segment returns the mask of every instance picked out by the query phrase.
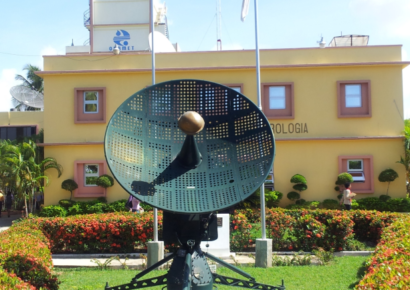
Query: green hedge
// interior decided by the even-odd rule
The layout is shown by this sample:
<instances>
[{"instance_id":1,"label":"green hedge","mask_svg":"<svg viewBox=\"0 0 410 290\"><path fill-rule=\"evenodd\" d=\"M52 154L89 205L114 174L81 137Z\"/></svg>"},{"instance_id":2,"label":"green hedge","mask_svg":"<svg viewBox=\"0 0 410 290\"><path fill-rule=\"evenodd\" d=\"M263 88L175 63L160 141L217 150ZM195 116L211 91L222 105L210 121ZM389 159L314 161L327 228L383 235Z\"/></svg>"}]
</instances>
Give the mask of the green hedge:
<instances>
[{"instance_id":1,"label":"green hedge","mask_svg":"<svg viewBox=\"0 0 410 290\"><path fill-rule=\"evenodd\" d=\"M129 211L125 206L127 200L123 199L111 203L107 203L104 198L100 198L95 200L84 202L70 200L64 199L59 201L59 205L52 205L44 207L42 209L38 214L39 217L62 217L79 215L86 214L113 213L111 212L127 212ZM140 203L141 207L146 211L151 211L152 207L144 203Z\"/></svg>"},{"instance_id":2,"label":"green hedge","mask_svg":"<svg viewBox=\"0 0 410 290\"><path fill-rule=\"evenodd\" d=\"M394 221L394 223L385 229L380 242L377 246L375 252L367 263L367 273L356 287L355 289L365 290L370 289L409 289L410 281L410 216L404 216L402 215Z\"/></svg>"},{"instance_id":3,"label":"green hedge","mask_svg":"<svg viewBox=\"0 0 410 290\"><path fill-rule=\"evenodd\" d=\"M6 287L0 289L19 289L20 285L24 289L38 289L42 288L51 290L58 289L59 282L56 277L52 272L53 265L48 240L35 224L24 221L13 226L9 229L0 233L0 276L1 286ZM25 283L20 282L21 279Z\"/></svg>"}]
</instances>

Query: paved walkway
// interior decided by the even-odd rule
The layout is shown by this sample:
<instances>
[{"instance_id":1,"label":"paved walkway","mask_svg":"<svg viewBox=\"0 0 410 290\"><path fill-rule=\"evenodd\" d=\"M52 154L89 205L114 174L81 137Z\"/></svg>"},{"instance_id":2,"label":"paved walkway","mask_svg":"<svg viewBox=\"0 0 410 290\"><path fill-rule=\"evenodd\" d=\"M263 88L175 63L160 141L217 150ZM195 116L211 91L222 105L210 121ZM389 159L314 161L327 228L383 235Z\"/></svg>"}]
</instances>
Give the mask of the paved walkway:
<instances>
[{"instance_id":1,"label":"paved walkway","mask_svg":"<svg viewBox=\"0 0 410 290\"><path fill-rule=\"evenodd\" d=\"M129 254L118 254L120 261L114 260L109 261L109 258L115 256L115 254L52 254L54 267L68 268L79 267L94 267L103 266L109 268L120 269L124 267L124 263L128 268L135 269L144 269L146 265L146 260L138 254L134 253ZM240 266L254 266L255 260L255 253L238 253L233 257L226 257L221 259L230 264ZM335 253L335 256L368 256L373 253L370 251L343 251ZM274 254L283 258L294 254L294 252L275 252ZM318 265L319 263L318 259L312 255L312 265ZM216 267L220 267L220 265L209 260L210 265L216 265ZM125 260L125 256L129 256L129 260ZM165 268L170 266L171 262L169 262Z\"/></svg>"},{"instance_id":2,"label":"paved walkway","mask_svg":"<svg viewBox=\"0 0 410 290\"><path fill-rule=\"evenodd\" d=\"M11 216L9 217L7 217L7 212L3 212L2 210L2 214L0 220L0 232L6 230L12 225L12 221L17 219L21 217L21 214L17 213L18 212L13 212Z\"/></svg>"}]
</instances>

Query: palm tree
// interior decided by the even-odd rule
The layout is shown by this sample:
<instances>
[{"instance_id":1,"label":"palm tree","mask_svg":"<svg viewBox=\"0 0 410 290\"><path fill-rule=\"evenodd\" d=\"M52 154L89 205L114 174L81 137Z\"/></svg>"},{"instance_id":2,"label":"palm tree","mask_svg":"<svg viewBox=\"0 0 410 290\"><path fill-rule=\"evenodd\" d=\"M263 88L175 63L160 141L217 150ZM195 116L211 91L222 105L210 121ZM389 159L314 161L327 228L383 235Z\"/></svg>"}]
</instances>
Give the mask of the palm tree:
<instances>
[{"instance_id":1,"label":"palm tree","mask_svg":"<svg viewBox=\"0 0 410 290\"><path fill-rule=\"evenodd\" d=\"M40 71L40 69L36 66L29 64L28 64L22 69L27 71L26 77L23 76L18 74L15 77L16 80L20 80L24 83L21 85L31 88L31 89L39 92L42 93L44 89L43 84L43 79L35 74L36 71Z\"/></svg>"},{"instance_id":2,"label":"palm tree","mask_svg":"<svg viewBox=\"0 0 410 290\"><path fill-rule=\"evenodd\" d=\"M25 199L26 215L28 215L28 209L26 199L28 196L30 203L31 213L33 208L34 189L41 186L43 182L48 183L48 179L44 174L45 170L52 169L56 169L58 173L58 177L60 177L62 173L62 168L54 158L46 158L40 162L36 162L35 143L30 140L28 143L24 142L17 145L16 146L10 145L5 146L3 155L1 158L2 163L0 166L0 171L7 171L12 178L12 182L18 193Z\"/></svg>"},{"instance_id":3,"label":"palm tree","mask_svg":"<svg viewBox=\"0 0 410 290\"><path fill-rule=\"evenodd\" d=\"M17 80L23 81L21 85L29 88L40 93L43 93L44 87L43 82L43 78L40 77L35 74L36 71L41 71L39 67L29 64L28 64L24 66L23 70L27 71L26 77L23 76L18 74L15 77L16 81ZM19 108L22 104L17 100L13 98L13 105L17 108ZM26 105L26 111L34 111L39 109L32 107Z\"/></svg>"}]
</instances>

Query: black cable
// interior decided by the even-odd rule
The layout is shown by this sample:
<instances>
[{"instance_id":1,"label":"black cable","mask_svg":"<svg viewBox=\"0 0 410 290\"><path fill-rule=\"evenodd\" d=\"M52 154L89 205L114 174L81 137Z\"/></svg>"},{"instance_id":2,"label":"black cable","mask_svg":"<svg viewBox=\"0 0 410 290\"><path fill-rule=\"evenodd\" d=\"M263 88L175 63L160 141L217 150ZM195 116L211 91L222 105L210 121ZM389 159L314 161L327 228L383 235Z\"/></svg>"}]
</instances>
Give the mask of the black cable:
<instances>
[{"instance_id":1,"label":"black cable","mask_svg":"<svg viewBox=\"0 0 410 290\"><path fill-rule=\"evenodd\" d=\"M199 51L199 49L202 44L202 43L206 36L210 28L213 23L214 19L215 21L216 15L215 13L214 17L213 17L211 22L202 40L201 41L199 46L197 50Z\"/></svg>"}]
</instances>

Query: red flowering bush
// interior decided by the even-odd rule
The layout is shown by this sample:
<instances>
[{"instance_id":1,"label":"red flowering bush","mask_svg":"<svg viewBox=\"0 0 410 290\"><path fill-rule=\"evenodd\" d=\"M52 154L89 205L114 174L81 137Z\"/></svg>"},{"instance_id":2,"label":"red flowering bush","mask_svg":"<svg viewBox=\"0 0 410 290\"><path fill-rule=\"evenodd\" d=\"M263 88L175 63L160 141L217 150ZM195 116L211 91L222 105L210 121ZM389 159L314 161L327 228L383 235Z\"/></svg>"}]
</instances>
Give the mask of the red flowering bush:
<instances>
[{"instance_id":1,"label":"red flowering bush","mask_svg":"<svg viewBox=\"0 0 410 290\"><path fill-rule=\"evenodd\" d=\"M304 215L297 219L296 235L298 239L298 248L305 251L310 251L313 249L317 249L318 247L322 247L324 235L326 228L323 224L318 221L314 219L313 215Z\"/></svg>"},{"instance_id":2,"label":"red flowering bush","mask_svg":"<svg viewBox=\"0 0 410 290\"><path fill-rule=\"evenodd\" d=\"M28 283L22 281L17 275L13 273L9 273L9 272L0 267L0 290L20 289L25 290L35 290L36 288Z\"/></svg>"},{"instance_id":3,"label":"red flowering bush","mask_svg":"<svg viewBox=\"0 0 410 290\"><path fill-rule=\"evenodd\" d=\"M266 214L266 229L268 238L272 239L272 250L276 251L281 250L293 250L298 248L298 239L295 232L295 227L297 224L296 219L291 216L284 213L283 211L267 209Z\"/></svg>"},{"instance_id":4,"label":"red flowering bush","mask_svg":"<svg viewBox=\"0 0 410 290\"><path fill-rule=\"evenodd\" d=\"M4 277L4 281L0 279L0 290L4 285L5 289L58 289L58 280L51 272L53 266L48 240L38 228L29 221L25 221L13 226L8 230L0 233L0 276Z\"/></svg>"},{"instance_id":5,"label":"red flowering bush","mask_svg":"<svg viewBox=\"0 0 410 290\"><path fill-rule=\"evenodd\" d=\"M81 215L62 218L38 218L34 221L41 229L50 242L50 248L52 253L100 253L109 252L113 253L128 252L133 252L135 246L146 248L146 243L153 238L153 216L152 212L149 212L137 215L133 213L117 213L99 214ZM162 225L162 214L159 213L158 218L159 227Z\"/></svg>"},{"instance_id":6,"label":"red flowering bush","mask_svg":"<svg viewBox=\"0 0 410 290\"><path fill-rule=\"evenodd\" d=\"M322 223L325 227L325 234L324 232L322 247L326 250L340 251L344 250L348 250L352 241L354 237L354 222L351 217L350 213L347 211L323 210L315 210L311 211L311 215L318 221Z\"/></svg>"},{"instance_id":7,"label":"red flowering bush","mask_svg":"<svg viewBox=\"0 0 410 290\"><path fill-rule=\"evenodd\" d=\"M237 251L248 250L246 249L256 241L252 236L251 231L252 227L243 211L235 210L233 215L231 215L231 228L230 251Z\"/></svg>"},{"instance_id":8,"label":"red flowering bush","mask_svg":"<svg viewBox=\"0 0 410 290\"><path fill-rule=\"evenodd\" d=\"M367 273L356 287L356 289L409 289L410 281L410 216L403 216L397 218L389 227L384 230L380 241L376 248L375 252L367 263L368 268Z\"/></svg>"},{"instance_id":9,"label":"red flowering bush","mask_svg":"<svg viewBox=\"0 0 410 290\"><path fill-rule=\"evenodd\" d=\"M393 223L401 214L385 212L357 210L355 211L351 211L350 215L354 223L354 230L356 238L363 240L371 240L377 242L380 240L383 229Z\"/></svg>"}]
</instances>

